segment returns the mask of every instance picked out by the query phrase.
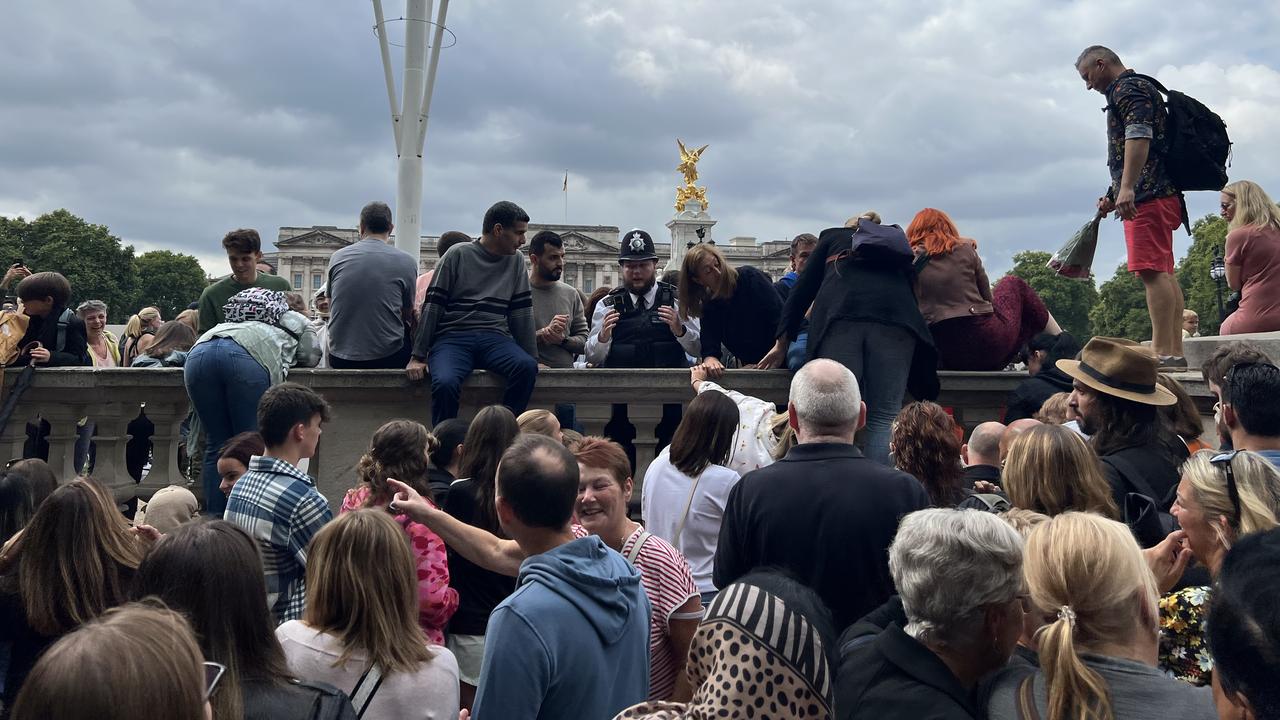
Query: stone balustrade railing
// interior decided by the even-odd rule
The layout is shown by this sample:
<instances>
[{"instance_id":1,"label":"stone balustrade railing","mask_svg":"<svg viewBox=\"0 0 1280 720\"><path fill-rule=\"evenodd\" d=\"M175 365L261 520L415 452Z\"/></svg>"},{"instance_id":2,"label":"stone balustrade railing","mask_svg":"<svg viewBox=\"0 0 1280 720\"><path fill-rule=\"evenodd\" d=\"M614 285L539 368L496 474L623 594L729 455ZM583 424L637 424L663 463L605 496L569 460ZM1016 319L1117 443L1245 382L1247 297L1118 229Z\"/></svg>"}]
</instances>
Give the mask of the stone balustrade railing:
<instances>
[{"instance_id":1,"label":"stone balustrade railing","mask_svg":"<svg viewBox=\"0 0 1280 720\"><path fill-rule=\"evenodd\" d=\"M27 422L41 415L51 425L49 462L59 478L73 477L77 420L89 416L97 423L95 476L112 486L118 500L149 496L162 486L186 483L178 465L181 426L189 407L181 369L117 369L68 368L38 370L0 439L0 446L9 458L22 458ZM429 386L407 381L402 371L295 370L288 379L319 391L333 407L334 418L326 427L309 469L328 500L335 505L354 482L353 469L375 429L391 418L412 418L429 425ZM687 403L693 396L687 370L543 370L530 406L551 408L556 403L576 403L577 417L587 434L603 435L615 403L625 404L634 430L638 481L657 450L654 431L660 421L664 403ZM967 430L984 421L1001 419L1005 397L1026 374L943 372L940 403L953 409L956 418ZM125 470L126 427L138 414L140 406L155 426L152 467L141 484L135 484ZM720 384L748 395L785 404L791 375L784 371L729 370ZM480 407L500 401L501 380L481 371L470 378L463 395L463 417L470 417ZM1212 398L1198 373L1177 374L1196 400L1212 442ZM5 376L6 395L18 372L11 369Z\"/></svg>"}]
</instances>

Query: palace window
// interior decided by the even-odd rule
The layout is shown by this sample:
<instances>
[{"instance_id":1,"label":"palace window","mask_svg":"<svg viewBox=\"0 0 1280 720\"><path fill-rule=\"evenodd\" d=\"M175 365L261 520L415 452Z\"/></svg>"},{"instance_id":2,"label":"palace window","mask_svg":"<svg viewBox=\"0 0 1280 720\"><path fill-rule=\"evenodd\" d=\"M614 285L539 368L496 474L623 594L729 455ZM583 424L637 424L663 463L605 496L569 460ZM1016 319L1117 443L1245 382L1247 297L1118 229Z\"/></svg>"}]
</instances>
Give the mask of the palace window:
<instances>
[{"instance_id":1,"label":"palace window","mask_svg":"<svg viewBox=\"0 0 1280 720\"><path fill-rule=\"evenodd\" d=\"M301 289L303 286L303 273L299 272L294 272L292 276L292 284L295 289Z\"/></svg>"}]
</instances>

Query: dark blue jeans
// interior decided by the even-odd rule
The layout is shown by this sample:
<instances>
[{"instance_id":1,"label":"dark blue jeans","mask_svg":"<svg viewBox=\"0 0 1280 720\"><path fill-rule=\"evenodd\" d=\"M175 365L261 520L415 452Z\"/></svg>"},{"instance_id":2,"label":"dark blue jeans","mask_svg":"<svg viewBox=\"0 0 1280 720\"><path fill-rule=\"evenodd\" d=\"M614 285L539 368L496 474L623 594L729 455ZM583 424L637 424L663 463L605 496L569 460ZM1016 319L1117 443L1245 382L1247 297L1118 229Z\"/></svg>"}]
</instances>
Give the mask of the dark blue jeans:
<instances>
[{"instance_id":1,"label":"dark blue jeans","mask_svg":"<svg viewBox=\"0 0 1280 720\"><path fill-rule=\"evenodd\" d=\"M184 378L188 393L208 438L201 476L205 502L205 514L222 517L227 501L219 488L220 480L217 470L217 463L222 447L232 437L240 433L257 430L257 406L262 396L270 386L270 377L266 369L235 341L228 338L215 338L195 346L188 356L184 369Z\"/></svg>"},{"instance_id":2,"label":"dark blue jeans","mask_svg":"<svg viewBox=\"0 0 1280 720\"><path fill-rule=\"evenodd\" d=\"M503 376L507 381L502 403L518 415L526 409L535 385L538 371L536 360L511 338L496 332L475 332L471 333L450 333L436 339L431 348L427 359L430 376L432 397L432 425L456 417L459 410L462 385L473 369L484 369Z\"/></svg>"},{"instance_id":3,"label":"dark blue jeans","mask_svg":"<svg viewBox=\"0 0 1280 720\"><path fill-rule=\"evenodd\" d=\"M814 356L836 360L850 369L859 381L863 401L867 407L865 438L865 453L869 458L886 465L890 465L889 446L892 424L902 407L916 342L915 336L904 328L875 322L836 320L829 327Z\"/></svg>"},{"instance_id":4,"label":"dark blue jeans","mask_svg":"<svg viewBox=\"0 0 1280 720\"><path fill-rule=\"evenodd\" d=\"M805 364L807 357L807 350L808 332L807 330L798 334L796 340L789 344L786 356L787 368L794 372L798 370Z\"/></svg>"}]
</instances>

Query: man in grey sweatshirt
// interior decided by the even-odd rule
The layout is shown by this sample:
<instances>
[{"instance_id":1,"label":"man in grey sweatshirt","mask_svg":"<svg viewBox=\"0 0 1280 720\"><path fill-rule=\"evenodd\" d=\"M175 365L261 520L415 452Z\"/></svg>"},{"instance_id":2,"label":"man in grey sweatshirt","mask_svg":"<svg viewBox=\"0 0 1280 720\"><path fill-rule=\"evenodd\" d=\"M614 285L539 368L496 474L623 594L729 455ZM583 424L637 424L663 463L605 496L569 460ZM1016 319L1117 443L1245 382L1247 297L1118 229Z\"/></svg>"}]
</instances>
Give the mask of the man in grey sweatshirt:
<instances>
[{"instance_id":1,"label":"man in grey sweatshirt","mask_svg":"<svg viewBox=\"0 0 1280 720\"><path fill-rule=\"evenodd\" d=\"M500 201L489 208L485 215L480 240L451 247L437 265L422 308L421 319L406 373L411 380L420 380L430 370L433 425L458 416L462 384L473 369L485 369L505 377L507 384L502 402L517 415L526 409L537 379L537 353L530 287L524 256L518 250L525 240L529 218L526 212L510 201Z\"/></svg>"}]
</instances>

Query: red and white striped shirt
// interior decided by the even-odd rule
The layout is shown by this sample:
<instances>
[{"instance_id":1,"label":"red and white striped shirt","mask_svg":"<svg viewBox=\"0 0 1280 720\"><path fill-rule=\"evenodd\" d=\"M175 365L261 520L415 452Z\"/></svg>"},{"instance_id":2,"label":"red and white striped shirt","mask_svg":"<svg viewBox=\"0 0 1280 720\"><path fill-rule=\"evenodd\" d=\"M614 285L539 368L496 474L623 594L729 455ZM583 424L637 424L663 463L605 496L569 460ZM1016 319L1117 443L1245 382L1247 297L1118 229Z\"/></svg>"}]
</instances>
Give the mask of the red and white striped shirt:
<instances>
[{"instance_id":1,"label":"red and white striped shirt","mask_svg":"<svg viewBox=\"0 0 1280 720\"><path fill-rule=\"evenodd\" d=\"M655 535L650 535L639 551L634 564L640 573L642 584L652 608L650 627L650 683L649 700L669 700L673 694L677 677L677 662L670 638L669 618L691 598L699 595L688 562L673 546ZM623 543L620 553L628 558L635 544L645 531L639 526ZM575 524L573 530L576 537L585 537L590 534L582 526Z\"/></svg>"}]
</instances>

